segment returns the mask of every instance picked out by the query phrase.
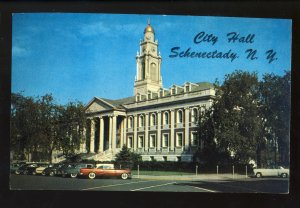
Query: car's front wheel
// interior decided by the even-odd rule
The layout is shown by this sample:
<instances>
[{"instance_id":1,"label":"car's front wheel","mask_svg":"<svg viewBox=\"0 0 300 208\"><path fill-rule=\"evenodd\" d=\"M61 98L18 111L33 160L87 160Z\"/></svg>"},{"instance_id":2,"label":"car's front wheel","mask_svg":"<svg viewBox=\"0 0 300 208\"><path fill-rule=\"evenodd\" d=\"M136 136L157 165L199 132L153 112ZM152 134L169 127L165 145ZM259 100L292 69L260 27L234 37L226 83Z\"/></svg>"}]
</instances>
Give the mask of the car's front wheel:
<instances>
[{"instance_id":1,"label":"car's front wheel","mask_svg":"<svg viewBox=\"0 0 300 208\"><path fill-rule=\"evenodd\" d=\"M122 179L124 180L128 179L128 174L126 173L122 173L121 176Z\"/></svg>"},{"instance_id":2,"label":"car's front wheel","mask_svg":"<svg viewBox=\"0 0 300 208\"><path fill-rule=\"evenodd\" d=\"M19 175L21 173L19 172L21 171L17 170L16 169L15 174Z\"/></svg>"},{"instance_id":3,"label":"car's front wheel","mask_svg":"<svg viewBox=\"0 0 300 208\"><path fill-rule=\"evenodd\" d=\"M286 173L282 173L281 176L283 178L287 178L288 174Z\"/></svg>"},{"instance_id":4,"label":"car's front wheel","mask_svg":"<svg viewBox=\"0 0 300 208\"><path fill-rule=\"evenodd\" d=\"M262 174L260 173L256 173L256 177L259 178L263 177L262 176Z\"/></svg>"},{"instance_id":5,"label":"car's front wheel","mask_svg":"<svg viewBox=\"0 0 300 208\"><path fill-rule=\"evenodd\" d=\"M90 174L89 172L89 176L88 174L89 179L94 179L96 176L96 174L92 172Z\"/></svg>"},{"instance_id":6,"label":"car's front wheel","mask_svg":"<svg viewBox=\"0 0 300 208\"><path fill-rule=\"evenodd\" d=\"M49 174L49 176L54 176L55 174L52 170Z\"/></svg>"},{"instance_id":7,"label":"car's front wheel","mask_svg":"<svg viewBox=\"0 0 300 208\"><path fill-rule=\"evenodd\" d=\"M77 177L77 173L72 173L70 174L71 178L76 178Z\"/></svg>"}]
</instances>

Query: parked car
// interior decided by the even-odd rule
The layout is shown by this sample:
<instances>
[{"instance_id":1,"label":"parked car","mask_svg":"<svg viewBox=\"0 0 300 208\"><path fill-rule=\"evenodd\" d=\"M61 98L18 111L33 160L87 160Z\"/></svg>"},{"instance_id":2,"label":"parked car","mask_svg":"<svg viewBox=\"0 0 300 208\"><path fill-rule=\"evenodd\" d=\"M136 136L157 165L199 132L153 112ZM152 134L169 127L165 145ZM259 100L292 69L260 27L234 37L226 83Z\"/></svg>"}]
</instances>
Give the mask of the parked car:
<instances>
[{"instance_id":1,"label":"parked car","mask_svg":"<svg viewBox=\"0 0 300 208\"><path fill-rule=\"evenodd\" d=\"M69 168L74 165L76 164L70 163L64 163L63 165L56 169L58 170L56 171L55 175L60 176L62 176L62 172L63 173L65 169Z\"/></svg>"},{"instance_id":2,"label":"parked car","mask_svg":"<svg viewBox=\"0 0 300 208\"><path fill-rule=\"evenodd\" d=\"M92 168L81 168L80 171L80 175L83 176L90 178L88 179L93 179L97 177L119 177L125 180L132 177L130 169L115 169L113 168L109 165L99 165L98 167Z\"/></svg>"},{"instance_id":3,"label":"parked car","mask_svg":"<svg viewBox=\"0 0 300 208\"><path fill-rule=\"evenodd\" d=\"M80 163L78 164L73 164L67 167L62 170L62 176L65 177L70 176L71 178L75 178L79 175L81 167L82 168L93 168L96 166L93 164Z\"/></svg>"},{"instance_id":4,"label":"parked car","mask_svg":"<svg viewBox=\"0 0 300 208\"><path fill-rule=\"evenodd\" d=\"M15 173L17 169L18 169L23 165L27 163L22 162L24 163L11 163L10 166L10 173Z\"/></svg>"},{"instance_id":5,"label":"parked car","mask_svg":"<svg viewBox=\"0 0 300 208\"><path fill-rule=\"evenodd\" d=\"M62 163L59 163L55 164L51 164L46 168L42 171L42 175L47 176L45 175L53 176L57 175L57 173L58 169L62 167L64 164Z\"/></svg>"},{"instance_id":6,"label":"parked car","mask_svg":"<svg viewBox=\"0 0 300 208\"><path fill-rule=\"evenodd\" d=\"M258 178L266 176L271 176L284 177L284 178L288 177L289 173L289 169L286 169L281 166L277 167L269 168L265 168L253 169L254 173L254 175Z\"/></svg>"},{"instance_id":7,"label":"parked car","mask_svg":"<svg viewBox=\"0 0 300 208\"><path fill-rule=\"evenodd\" d=\"M42 174L43 170L48 167L49 167L49 164L47 163L38 163L38 166L35 170L35 174Z\"/></svg>"},{"instance_id":8,"label":"parked car","mask_svg":"<svg viewBox=\"0 0 300 208\"><path fill-rule=\"evenodd\" d=\"M25 174L32 173L33 169L35 172L36 167L38 167L38 164L36 163L32 163L30 164L25 164L19 167L15 172L15 174L19 175L20 174Z\"/></svg>"}]
</instances>

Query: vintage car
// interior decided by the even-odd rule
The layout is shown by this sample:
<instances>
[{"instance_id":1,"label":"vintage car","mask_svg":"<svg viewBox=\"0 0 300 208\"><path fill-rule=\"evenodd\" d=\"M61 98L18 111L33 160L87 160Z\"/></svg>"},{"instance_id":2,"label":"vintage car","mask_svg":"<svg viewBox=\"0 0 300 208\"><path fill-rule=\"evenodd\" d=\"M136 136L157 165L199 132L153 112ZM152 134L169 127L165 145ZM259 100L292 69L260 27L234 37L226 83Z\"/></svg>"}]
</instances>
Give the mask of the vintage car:
<instances>
[{"instance_id":1,"label":"vintage car","mask_svg":"<svg viewBox=\"0 0 300 208\"><path fill-rule=\"evenodd\" d=\"M48 166L49 168L49 164L47 163L39 163L37 168L35 169L35 173L32 174L42 174L43 170L47 168Z\"/></svg>"},{"instance_id":2,"label":"vintage car","mask_svg":"<svg viewBox=\"0 0 300 208\"><path fill-rule=\"evenodd\" d=\"M57 173L58 169L62 167L64 164L62 163L58 163L56 164L52 164L48 166L48 167L43 170L42 175L46 176L50 175L48 176L55 176Z\"/></svg>"},{"instance_id":3,"label":"vintage car","mask_svg":"<svg viewBox=\"0 0 300 208\"><path fill-rule=\"evenodd\" d=\"M21 163L11 163L10 166L10 173L15 173L15 171L21 167L23 165L27 163L23 162Z\"/></svg>"},{"instance_id":4,"label":"vintage car","mask_svg":"<svg viewBox=\"0 0 300 208\"><path fill-rule=\"evenodd\" d=\"M30 164L25 164L19 167L15 172L15 174L19 175L20 174L33 174L31 173L36 171L35 170L38 166L38 164L37 163L34 163Z\"/></svg>"},{"instance_id":5,"label":"vintage car","mask_svg":"<svg viewBox=\"0 0 300 208\"><path fill-rule=\"evenodd\" d=\"M129 178L131 178L131 170L129 169L113 169L111 165L107 165L103 164L105 165L100 165L94 168L81 168L80 171L80 175L83 176L90 178L88 179L93 179L97 177L119 177L125 180Z\"/></svg>"},{"instance_id":6,"label":"vintage car","mask_svg":"<svg viewBox=\"0 0 300 208\"><path fill-rule=\"evenodd\" d=\"M79 175L81 167L82 168L93 168L96 166L93 164L82 163L78 163L76 164L71 164L68 166L62 169L61 172L62 176L65 177L70 176L71 178L75 178Z\"/></svg>"},{"instance_id":7,"label":"vintage car","mask_svg":"<svg viewBox=\"0 0 300 208\"><path fill-rule=\"evenodd\" d=\"M279 167L267 168L265 168L253 169L254 175L258 178L266 176L272 177L271 176L275 177L273 176L280 177L284 177L284 178L288 177L289 173L289 169L286 169L280 166Z\"/></svg>"}]
</instances>

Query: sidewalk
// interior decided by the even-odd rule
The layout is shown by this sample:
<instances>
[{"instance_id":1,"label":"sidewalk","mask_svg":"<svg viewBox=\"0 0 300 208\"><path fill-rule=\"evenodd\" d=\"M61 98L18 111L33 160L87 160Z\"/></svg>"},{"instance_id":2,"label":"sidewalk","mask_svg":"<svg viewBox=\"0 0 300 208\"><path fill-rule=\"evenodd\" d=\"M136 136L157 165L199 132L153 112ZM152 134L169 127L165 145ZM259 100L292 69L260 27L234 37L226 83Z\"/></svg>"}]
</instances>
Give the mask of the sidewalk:
<instances>
[{"instance_id":1,"label":"sidewalk","mask_svg":"<svg viewBox=\"0 0 300 208\"><path fill-rule=\"evenodd\" d=\"M173 176L175 175L169 176L161 176L143 175L134 175L131 177L137 179L154 180L241 180L246 179L251 177L247 176L246 178L246 175L235 174L234 176L231 174L198 174L197 176L195 175L187 175Z\"/></svg>"}]
</instances>

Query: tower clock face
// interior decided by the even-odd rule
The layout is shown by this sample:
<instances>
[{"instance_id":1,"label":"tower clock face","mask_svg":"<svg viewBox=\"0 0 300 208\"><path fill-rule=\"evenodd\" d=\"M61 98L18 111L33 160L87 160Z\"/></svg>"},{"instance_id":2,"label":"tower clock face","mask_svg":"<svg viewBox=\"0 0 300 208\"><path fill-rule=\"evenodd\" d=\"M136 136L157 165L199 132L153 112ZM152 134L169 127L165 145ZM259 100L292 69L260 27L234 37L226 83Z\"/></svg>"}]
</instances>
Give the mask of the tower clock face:
<instances>
[{"instance_id":1,"label":"tower clock face","mask_svg":"<svg viewBox=\"0 0 300 208\"><path fill-rule=\"evenodd\" d=\"M146 35L146 39L149 40L151 39L151 36L150 35Z\"/></svg>"}]
</instances>

